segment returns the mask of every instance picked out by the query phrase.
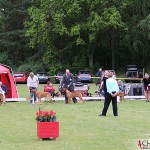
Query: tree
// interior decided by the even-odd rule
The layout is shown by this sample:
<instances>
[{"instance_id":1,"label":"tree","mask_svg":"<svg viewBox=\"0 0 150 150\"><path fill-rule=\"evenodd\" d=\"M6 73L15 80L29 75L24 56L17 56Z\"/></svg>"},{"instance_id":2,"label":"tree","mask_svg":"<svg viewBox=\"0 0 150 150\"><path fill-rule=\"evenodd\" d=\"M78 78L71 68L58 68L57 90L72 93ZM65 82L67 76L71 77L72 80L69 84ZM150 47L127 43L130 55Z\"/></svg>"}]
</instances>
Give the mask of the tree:
<instances>
[{"instance_id":1,"label":"tree","mask_svg":"<svg viewBox=\"0 0 150 150\"><path fill-rule=\"evenodd\" d=\"M95 0L71 0L73 1L68 0L64 1L63 0L59 0L51 1L45 0L40 2L37 8L37 5L33 6L29 9L30 21L25 24L28 28L26 35L31 38L30 45L33 47L38 44L41 44L45 46L47 50L46 55L45 62L50 63L48 60L52 60L56 59L58 63L58 56L61 57L61 64L63 61L66 65L71 65L76 63L72 63L77 59L72 59L71 60L72 56L76 56L82 53L88 60L88 67L93 68L93 57L98 45L99 38L103 38L102 31L109 31L111 36L110 40L113 41L114 39L112 33L119 28L124 28L124 24L121 20L121 16L118 8L112 5L118 3L114 0L113 0L111 5L109 1L108 2ZM112 41L111 47L112 51L114 48L113 43ZM57 62L54 61L54 63L50 62L54 65ZM68 57L66 59L66 53ZM66 63L69 62L69 64Z\"/></svg>"},{"instance_id":2,"label":"tree","mask_svg":"<svg viewBox=\"0 0 150 150\"><path fill-rule=\"evenodd\" d=\"M1 31L0 36L0 51L4 53L4 51L6 56L7 54L9 61L9 65L17 65L24 61L27 55L28 50L29 48L27 45L26 40L24 35L25 31L24 26L24 21L28 18L27 9L30 5L30 1L28 0L0 0L0 6L1 22L0 27ZM7 60L6 63L8 63Z\"/></svg>"}]
</instances>

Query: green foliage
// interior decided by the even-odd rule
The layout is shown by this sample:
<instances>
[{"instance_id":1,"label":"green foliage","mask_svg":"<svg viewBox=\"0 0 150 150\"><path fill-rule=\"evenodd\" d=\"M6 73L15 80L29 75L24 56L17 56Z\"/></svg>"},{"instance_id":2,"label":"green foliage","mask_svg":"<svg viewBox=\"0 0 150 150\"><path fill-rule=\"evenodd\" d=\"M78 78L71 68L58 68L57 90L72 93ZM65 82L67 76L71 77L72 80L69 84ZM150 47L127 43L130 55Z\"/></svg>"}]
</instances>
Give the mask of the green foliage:
<instances>
[{"instance_id":1,"label":"green foliage","mask_svg":"<svg viewBox=\"0 0 150 150\"><path fill-rule=\"evenodd\" d=\"M0 55L0 63L3 64L7 64L8 66L12 63L11 62L8 58L8 54L6 52L2 52Z\"/></svg>"},{"instance_id":2,"label":"green foliage","mask_svg":"<svg viewBox=\"0 0 150 150\"><path fill-rule=\"evenodd\" d=\"M27 63L26 63L19 66L16 70L16 71L25 72L28 74L32 71L33 72L36 74L38 72L49 72L49 70L47 68L46 64L41 63L43 62L38 61L34 62L32 61Z\"/></svg>"},{"instance_id":3,"label":"green foliage","mask_svg":"<svg viewBox=\"0 0 150 150\"><path fill-rule=\"evenodd\" d=\"M0 0L0 51L2 52L1 61L17 68L23 64L30 64L29 62L33 61L32 65L35 71L45 69L50 72L55 73L60 70L66 68L70 68L74 66L79 66L79 68L86 65L86 68L90 68L96 70L101 66L110 70L113 62L111 58L115 58L116 69L124 68L127 63L141 65L145 68L149 62L150 54L149 49L150 47L149 38L150 40L149 27L150 2L146 0L140 1L142 0L108 0L54 0L56 1L48 0L18 0ZM114 54L115 57L110 56ZM80 55L82 59L79 59Z\"/></svg>"}]
</instances>

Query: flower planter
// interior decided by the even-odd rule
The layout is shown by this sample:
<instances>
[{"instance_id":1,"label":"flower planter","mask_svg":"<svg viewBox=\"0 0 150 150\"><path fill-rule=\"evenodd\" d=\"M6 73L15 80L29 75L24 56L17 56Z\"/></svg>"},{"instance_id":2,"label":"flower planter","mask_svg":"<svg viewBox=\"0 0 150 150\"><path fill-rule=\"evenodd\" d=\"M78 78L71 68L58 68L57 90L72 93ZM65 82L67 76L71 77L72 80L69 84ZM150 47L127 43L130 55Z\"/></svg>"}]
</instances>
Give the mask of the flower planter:
<instances>
[{"instance_id":1,"label":"flower planter","mask_svg":"<svg viewBox=\"0 0 150 150\"><path fill-rule=\"evenodd\" d=\"M59 122L37 122L37 135L39 139L48 138L50 138L55 139L59 137Z\"/></svg>"}]
</instances>

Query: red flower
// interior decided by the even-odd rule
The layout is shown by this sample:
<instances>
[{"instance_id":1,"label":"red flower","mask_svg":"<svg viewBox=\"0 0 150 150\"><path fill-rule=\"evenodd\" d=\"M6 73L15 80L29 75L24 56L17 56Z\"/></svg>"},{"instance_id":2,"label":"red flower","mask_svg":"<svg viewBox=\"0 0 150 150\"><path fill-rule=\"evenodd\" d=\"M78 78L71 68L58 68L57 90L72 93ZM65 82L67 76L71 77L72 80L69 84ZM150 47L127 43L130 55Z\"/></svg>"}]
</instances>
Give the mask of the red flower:
<instances>
[{"instance_id":1,"label":"red flower","mask_svg":"<svg viewBox=\"0 0 150 150\"><path fill-rule=\"evenodd\" d=\"M56 112L52 110L48 111L40 111L36 112L36 120L42 122L56 122L56 115L55 117Z\"/></svg>"},{"instance_id":2,"label":"red flower","mask_svg":"<svg viewBox=\"0 0 150 150\"><path fill-rule=\"evenodd\" d=\"M55 113L52 109L49 113L50 116L52 116L56 114L56 111Z\"/></svg>"},{"instance_id":3,"label":"red flower","mask_svg":"<svg viewBox=\"0 0 150 150\"><path fill-rule=\"evenodd\" d=\"M48 110L47 112L46 110L44 113L45 116L48 116L49 114Z\"/></svg>"},{"instance_id":4,"label":"red flower","mask_svg":"<svg viewBox=\"0 0 150 150\"><path fill-rule=\"evenodd\" d=\"M43 115L45 113L43 111L40 111L36 112L36 115Z\"/></svg>"}]
</instances>

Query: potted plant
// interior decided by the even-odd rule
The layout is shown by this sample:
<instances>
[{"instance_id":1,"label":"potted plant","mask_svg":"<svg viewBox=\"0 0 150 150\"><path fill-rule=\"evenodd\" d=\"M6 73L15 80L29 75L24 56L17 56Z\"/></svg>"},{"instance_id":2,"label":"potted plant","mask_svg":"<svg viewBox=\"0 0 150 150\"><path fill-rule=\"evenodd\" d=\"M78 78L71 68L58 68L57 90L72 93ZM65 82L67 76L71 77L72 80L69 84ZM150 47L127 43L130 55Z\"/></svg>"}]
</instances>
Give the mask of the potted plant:
<instances>
[{"instance_id":1,"label":"potted plant","mask_svg":"<svg viewBox=\"0 0 150 150\"><path fill-rule=\"evenodd\" d=\"M54 110L47 111L43 111L41 110L36 113L37 127L37 135L39 139L47 138L51 138L55 139L59 137L59 122L56 121L56 112L52 111Z\"/></svg>"}]
</instances>

